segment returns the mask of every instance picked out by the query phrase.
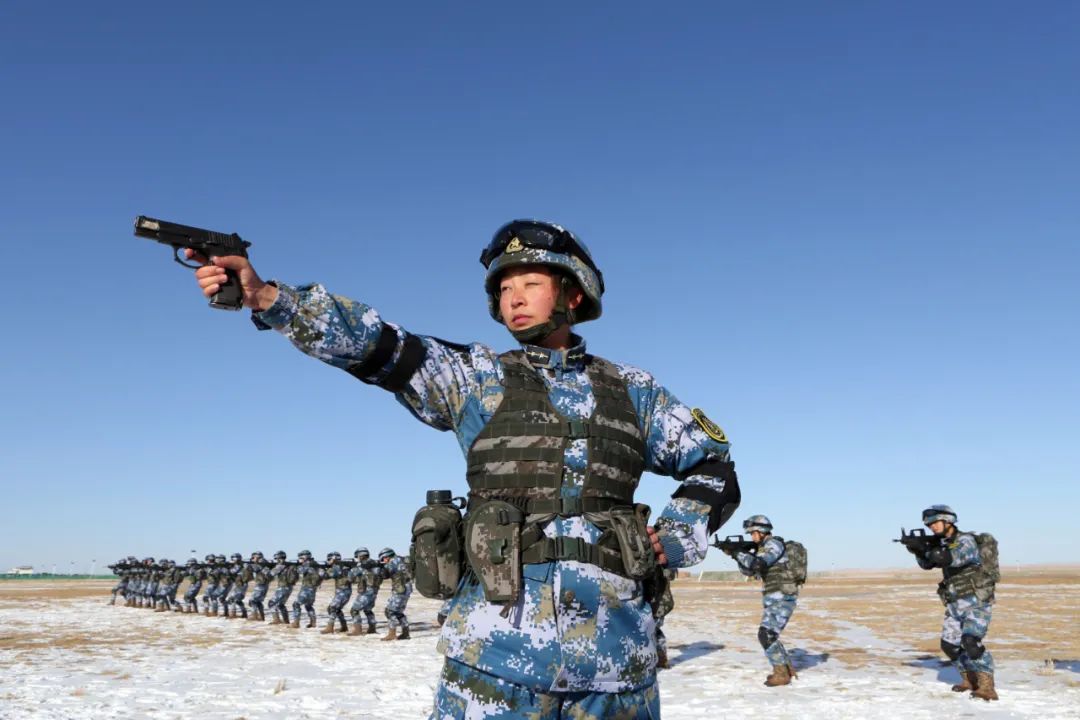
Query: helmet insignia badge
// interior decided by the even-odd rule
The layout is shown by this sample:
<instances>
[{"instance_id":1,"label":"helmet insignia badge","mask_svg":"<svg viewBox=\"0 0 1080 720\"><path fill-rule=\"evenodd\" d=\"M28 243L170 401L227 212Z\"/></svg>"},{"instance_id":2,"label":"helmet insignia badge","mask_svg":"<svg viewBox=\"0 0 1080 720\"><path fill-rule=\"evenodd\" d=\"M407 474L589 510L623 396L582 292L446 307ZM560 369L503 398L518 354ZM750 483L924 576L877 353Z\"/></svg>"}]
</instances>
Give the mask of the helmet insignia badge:
<instances>
[{"instance_id":1,"label":"helmet insignia badge","mask_svg":"<svg viewBox=\"0 0 1080 720\"><path fill-rule=\"evenodd\" d=\"M690 411L694 419L704 432L710 437L718 442L725 443L729 442L722 428L705 416L704 412L699 408L694 408Z\"/></svg>"},{"instance_id":2,"label":"helmet insignia badge","mask_svg":"<svg viewBox=\"0 0 1080 720\"><path fill-rule=\"evenodd\" d=\"M509 254L516 253L522 251L525 247L518 237L514 236L511 240L507 245L504 252Z\"/></svg>"}]
</instances>

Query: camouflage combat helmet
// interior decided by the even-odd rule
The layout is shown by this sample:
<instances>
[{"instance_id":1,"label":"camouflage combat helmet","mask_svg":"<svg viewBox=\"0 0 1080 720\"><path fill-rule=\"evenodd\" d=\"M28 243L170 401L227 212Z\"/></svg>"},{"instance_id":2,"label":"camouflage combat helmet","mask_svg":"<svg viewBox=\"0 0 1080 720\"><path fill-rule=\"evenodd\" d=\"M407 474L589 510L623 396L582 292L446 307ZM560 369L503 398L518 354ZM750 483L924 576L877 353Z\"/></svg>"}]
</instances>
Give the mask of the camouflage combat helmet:
<instances>
[{"instance_id":1,"label":"camouflage combat helmet","mask_svg":"<svg viewBox=\"0 0 1080 720\"><path fill-rule=\"evenodd\" d=\"M264 559L263 552L259 551L252 552L250 560L253 561L260 561Z\"/></svg>"},{"instance_id":2,"label":"camouflage combat helmet","mask_svg":"<svg viewBox=\"0 0 1080 720\"><path fill-rule=\"evenodd\" d=\"M143 564L152 564L156 561L155 560L152 556L147 557L142 560Z\"/></svg>"},{"instance_id":3,"label":"camouflage combat helmet","mask_svg":"<svg viewBox=\"0 0 1080 720\"><path fill-rule=\"evenodd\" d=\"M284 550L280 550L276 552L273 556L275 561L283 561L287 560L287 554Z\"/></svg>"},{"instance_id":4,"label":"camouflage combat helmet","mask_svg":"<svg viewBox=\"0 0 1080 720\"><path fill-rule=\"evenodd\" d=\"M498 285L502 272L509 268L525 265L541 265L551 268L564 277L572 278L585 295L581 303L574 311L568 308L566 295L569 285L561 281L553 316L548 322L518 331L511 331L519 341L529 342L544 338L563 324L579 323L599 318L602 311L601 297L604 291L603 278L586 246L571 232L556 224L535 220L515 220L499 228L479 259L486 269L485 288L491 317L498 322L503 323L499 306Z\"/></svg>"},{"instance_id":5,"label":"camouflage combat helmet","mask_svg":"<svg viewBox=\"0 0 1080 720\"><path fill-rule=\"evenodd\" d=\"M234 553L229 557L230 562L237 563L243 562L243 556L239 553Z\"/></svg>"},{"instance_id":6,"label":"camouflage combat helmet","mask_svg":"<svg viewBox=\"0 0 1080 720\"><path fill-rule=\"evenodd\" d=\"M226 561L226 557L222 554L220 554L215 557L215 562L219 564L224 564Z\"/></svg>"},{"instance_id":7,"label":"camouflage combat helmet","mask_svg":"<svg viewBox=\"0 0 1080 720\"><path fill-rule=\"evenodd\" d=\"M186 565L190 567L198 564L198 562L196 558L192 557L187 560Z\"/></svg>"},{"instance_id":8,"label":"camouflage combat helmet","mask_svg":"<svg viewBox=\"0 0 1080 720\"><path fill-rule=\"evenodd\" d=\"M933 505L922 511L922 518L924 525L928 526L934 522L940 520L955 525L957 521L957 516L954 510L950 507L946 505Z\"/></svg>"},{"instance_id":9,"label":"camouflage combat helmet","mask_svg":"<svg viewBox=\"0 0 1080 720\"><path fill-rule=\"evenodd\" d=\"M354 552L354 558L360 560L367 560L370 556L369 550L365 547L359 547Z\"/></svg>"},{"instance_id":10,"label":"camouflage combat helmet","mask_svg":"<svg viewBox=\"0 0 1080 720\"><path fill-rule=\"evenodd\" d=\"M763 515L753 515L743 521L743 527L744 531L749 532L757 531L766 534L771 534L773 526L769 518Z\"/></svg>"},{"instance_id":11,"label":"camouflage combat helmet","mask_svg":"<svg viewBox=\"0 0 1080 720\"><path fill-rule=\"evenodd\" d=\"M379 553L378 558L380 562L391 559L396 556L395 551L391 548L387 547L382 549Z\"/></svg>"},{"instance_id":12,"label":"camouflage combat helmet","mask_svg":"<svg viewBox=\"0 0 1080 720\"><path fill-rule=\"evenodd\" d=\"M304 550L298 552L298 559L303 560L310 560L313 556L310 550Z\"/></svg>"},{"instance_id":13,"label":"camouflage combat helmet","mask_svg":"<svg viewBox=\"0 0 1080 720\"><path fill-rule=\"evenodd\" d=\"M215 562L215 556L212 554L207 554L204 558L204 562L211 563Z\"/></svg>"},{"instance_id":14,"label":"camouflage combat helmet","mask_svg":"<svg viewBox=\"0 0 1080 720\"><path fill-rule=\"evenodd\" d=\"M341 561L341 556L340 552L334 551L330 551L326 557L326 561L329 563L333 561Z\"/></svg>"}]
</instances>

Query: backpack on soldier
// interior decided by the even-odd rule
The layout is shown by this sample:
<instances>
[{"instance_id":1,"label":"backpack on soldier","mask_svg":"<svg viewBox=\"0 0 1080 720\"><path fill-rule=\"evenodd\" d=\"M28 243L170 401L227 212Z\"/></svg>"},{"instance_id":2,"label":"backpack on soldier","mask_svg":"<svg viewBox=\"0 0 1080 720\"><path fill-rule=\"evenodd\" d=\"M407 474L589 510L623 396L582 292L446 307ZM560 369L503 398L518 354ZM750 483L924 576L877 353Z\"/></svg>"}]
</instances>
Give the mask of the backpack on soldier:
<instances>
[{"instance_id":1,"label":"backpack on soldier","mask_svg":"<svg viewBox=\"0 0 1080 720\"><path fill-rule=\"evenodd\" d=\"M784 540L785 553L790 570L795 583L801 586L806 582L807 576L807 552L804 546L800 542L796 541Z\"/></svg>"},{"instance_id":2,"label":"backpack on soldier","mask_svg":"<svg viewBox=\"0 0 1080 720\"><path fill-rule=\"evenodd\" d=\"M979 549L982 574L986 580L995 584L1000 580L1000 576L998 556L998 545L996 540L990 533L979 533L973 532L972 535Z\"/></svg>"}]
</instances>

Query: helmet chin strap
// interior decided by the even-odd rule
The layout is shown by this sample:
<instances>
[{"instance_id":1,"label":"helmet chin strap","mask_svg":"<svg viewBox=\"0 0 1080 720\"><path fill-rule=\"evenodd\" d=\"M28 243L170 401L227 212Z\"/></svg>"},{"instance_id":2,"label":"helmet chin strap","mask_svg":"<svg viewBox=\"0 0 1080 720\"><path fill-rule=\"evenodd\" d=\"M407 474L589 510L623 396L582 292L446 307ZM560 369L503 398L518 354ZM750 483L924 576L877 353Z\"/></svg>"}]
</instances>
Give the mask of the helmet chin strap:
<instances>
[{"instance_id":1,"label":"helmet chin strap","mask_svg":"<svg viewBox=\"0 0 1080 720\"><path fill-rule=\"evenodd\" d=\"M526 344L539 344L564 325L572 324L572 311L567 308L567 291L571 283L566 277L560 279L558 292L552 314L547 321L519 330L511 330L512 335L518 342Z\"/></svg>"}]
</instances>

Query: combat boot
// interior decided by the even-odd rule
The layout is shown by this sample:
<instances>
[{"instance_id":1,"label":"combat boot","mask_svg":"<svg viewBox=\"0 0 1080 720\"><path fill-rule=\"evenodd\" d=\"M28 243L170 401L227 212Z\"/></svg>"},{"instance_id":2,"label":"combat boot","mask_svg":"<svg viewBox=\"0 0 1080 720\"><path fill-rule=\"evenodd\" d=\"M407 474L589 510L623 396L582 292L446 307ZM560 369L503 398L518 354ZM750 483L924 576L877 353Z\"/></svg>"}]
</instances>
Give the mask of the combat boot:
<instances>
[{"instance_id":1,"label":"combat boot","mask_svg":"<svg viewBox=\"0 0 1080 720\"><path fill-rule=\"evenodd\" d=\"M993 673L981 672L973 673L976 687L972 693L972 697L982 699L988 701L995 701L999 699L995 689L994 678Z\"/></svg>"},{"instance_id":2,"label":"combat boot","mask_svg":"<svg viewBox=\"0 0 1080 720\"><path fill-rule=\"evenodd\" d=\"M343 617L339 618L340 630L341 633L347 633L349 630L346 620Z\"/></svg>"},{"instance_id":3,"label":"combat boot","mask_svg":"<svg viewBox=\"0 0 1080 720\"><path fill-rule=\"evenodd\" d=\"M961 674L962 679L961 683L952 685L950 689L954 692L964 692L976 690L976 673L971 671L962 671Z\"/></svg>"},{"instance_id":4,"label":"combat boot","mask_svg":"<svg viewBox=\"0 0 1080 720\"><path fill-rule=\"evenodd\" d=\"M397 640L406 640L410 639L410 630L408 626L406 626L398 633Z\"/></svg>"},{"instance_id":5,"label":"combat boot","mask_svg":"<svg viewBox=\"0 0 1080 720\"><path fill-rule=\"evenodd\" d=\"M218 617L220 608L215 606L212 610L212 616L214 617Z\"/></svg>"},{"instance_id":6,"label":"combat boot","mask_svg":"<svg viewBox=\"0 0 1080 720\"><path fill-rule=\"evenodd\" d=\"M203 615L206 617L210 617L211 612L209 606L204 606L204 608Z\"/></svg>"},{"instance_id":7,"label":"combat boot","mask_svg":"<svg viewBox=\"0 0 1080 720\"><path fill-rule=\"evenodd\" d=\"M348 634L350 636L359 636L365 634L364 629L362 624L358 622L354 622L353 626L349 629Z\"/></svg>"},{"instance_id":8,"label":"combat boot","mask_svg":"<svg viewBox=\"0 0 1080 720\"><path fill-rule=\"evenodd\" d=\"M320 634L333 634L335 631L335 621L332 617L320 631Z\"/></svg>"},{"instance_id":9,"label":"combat boot","mask_svg":"<svg viewBox=\"0 0 1080 720\"><path fill-rule=\"evenodd\" d=\"M374 623L368 623L367 628L367 634L376 634L376 624Z\"/></svg>"},{"instance_id":10,"label":"combat boot","mask_svg":"<svg viewBox=\"0 0 1080 720\"><path fill-rule=\"evenodd\" d=\"M299 629L300 625L300 620L298 615L290 624L290 627L294 629Z\"/></svg>"},{"instance_id":11,"label":"combat boot","mask_svg":"<svg viewBox=\"0 0 1080 720\"><path fill-rule=\"evenodd\" d=\"M269 624L277 625L282 624L282 621L279 615L275 612L273 615L272 619Z\"/></svg>"},{"instance_id":12,"label":"combat boot","mask_svg":"<svg viewBox=\"0 0 1080 720\"><path fill-rule=\"evenodd\" d=\"M393 641L397 639L397 629L391 625L388 630L387 634L380 639L383 641Z\"/></svg>"},{"instance_id":13,"label":"combat boot","mask_svg":"<svg viewBox=\"0 0 1080 720\"><path fill-rule=\"evenodd\" d=\"M789 665L778 665L773 667L773 672L767 678L764 683L767 686L772 687L786 685L790 684L792 676L791 670Z\"/></svg>"},{"instance_id":14,"label":"combat boot","mask_svg":"<svg viewBox=\"0 0 1080 720\"><path fill-rule=\"evenodd\" d=\"M313 616L309 616L309 619L306 628L311 629L317 626L316 618Z\"/></svg>"}]
</instances>

